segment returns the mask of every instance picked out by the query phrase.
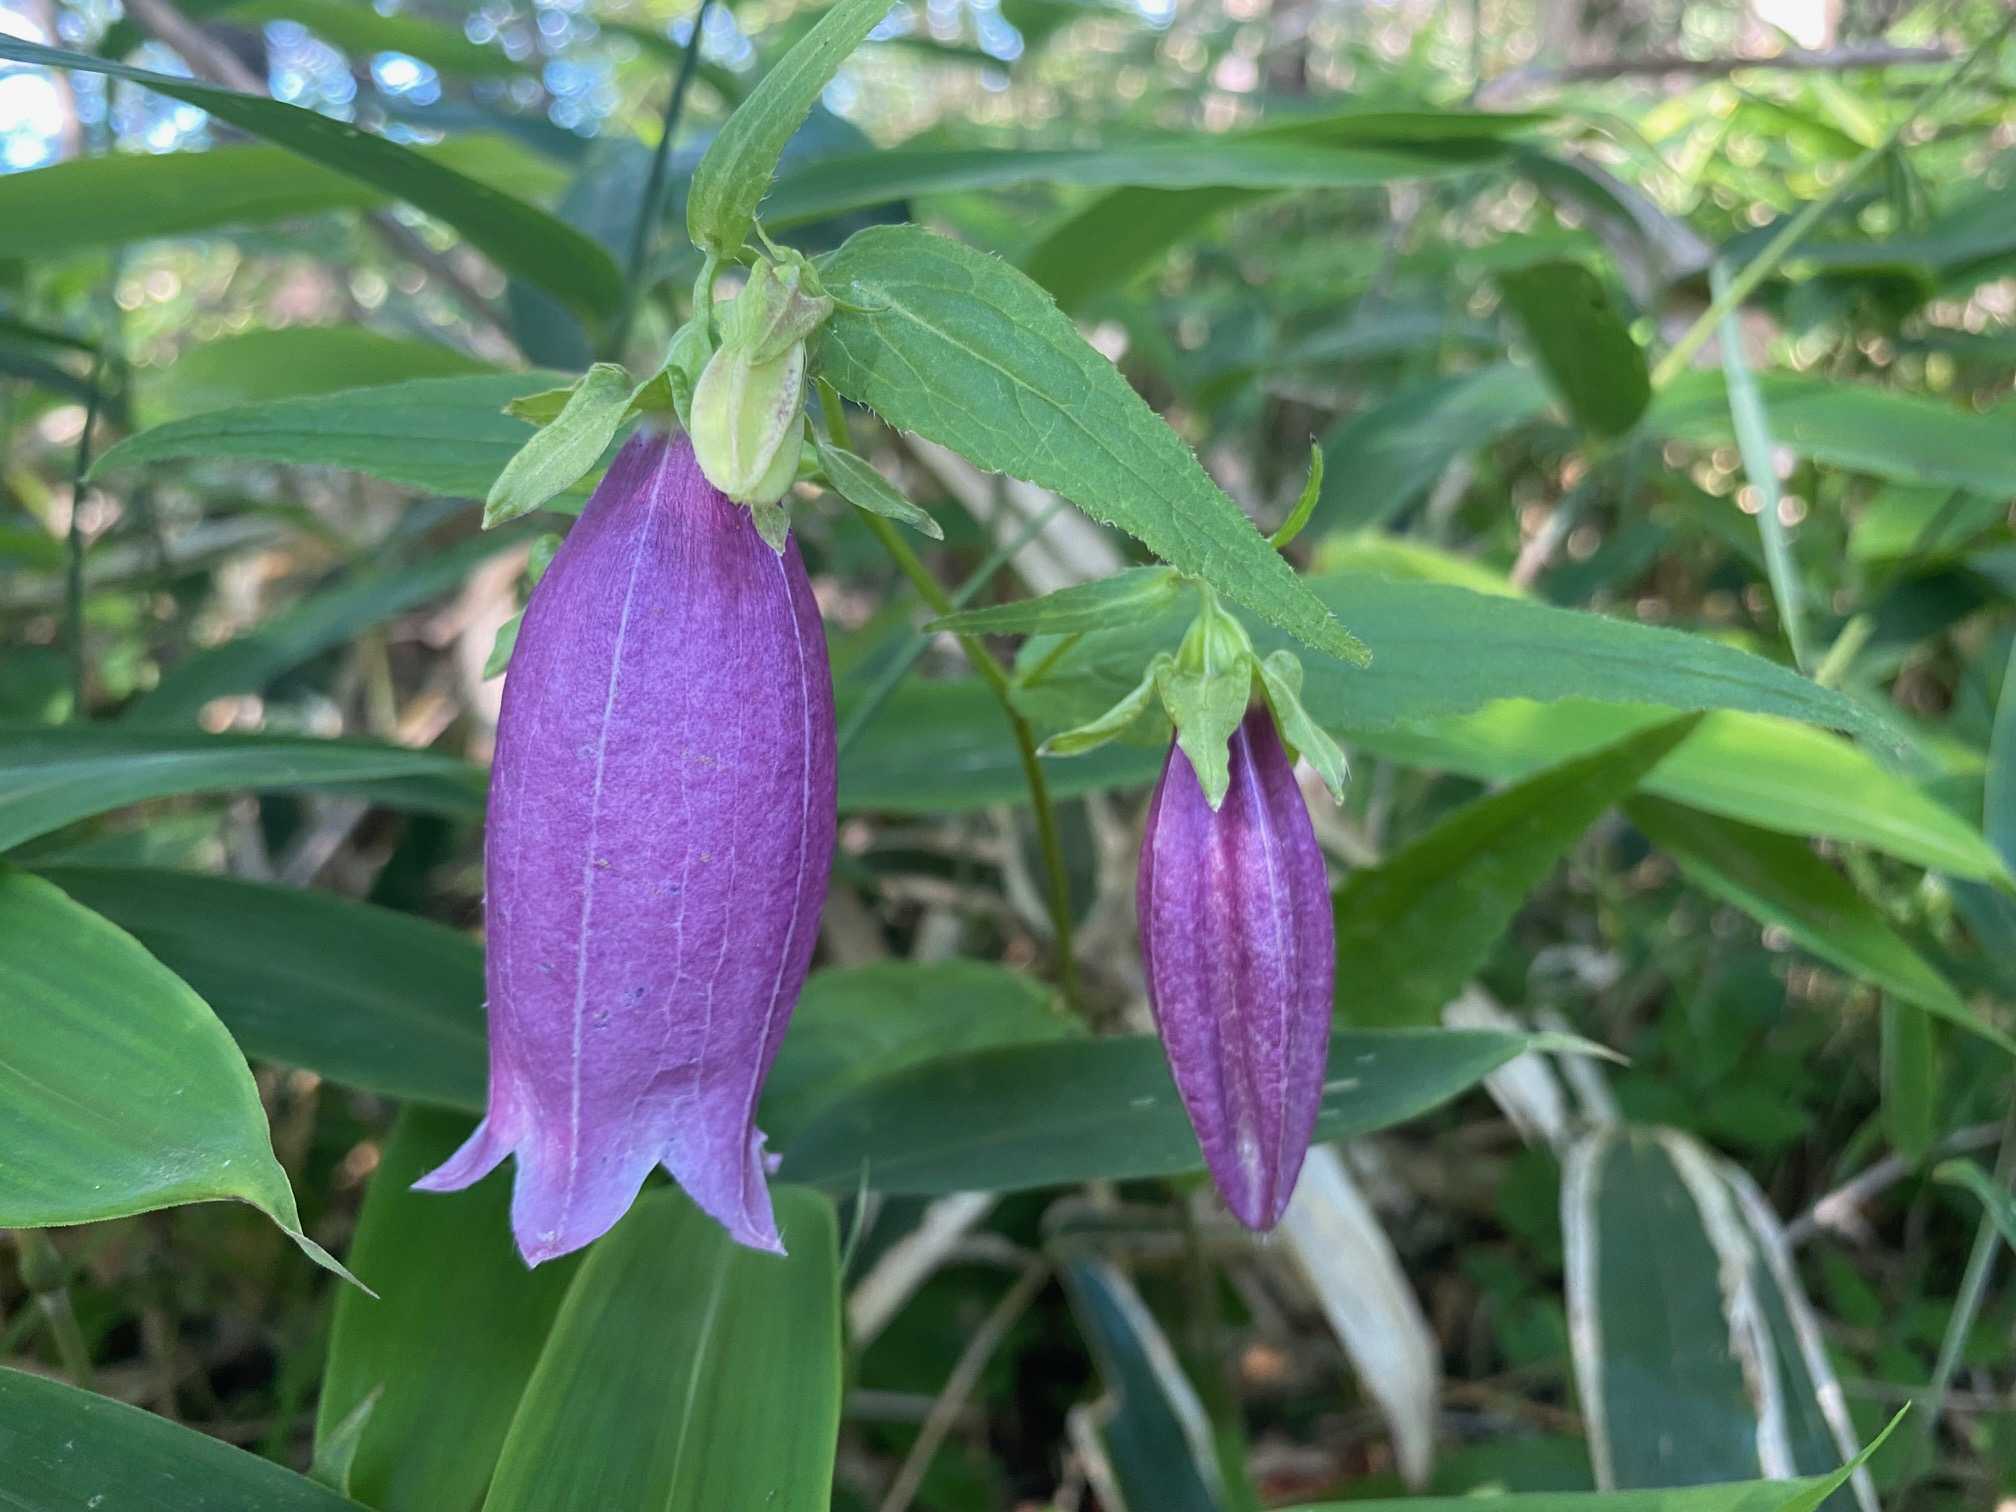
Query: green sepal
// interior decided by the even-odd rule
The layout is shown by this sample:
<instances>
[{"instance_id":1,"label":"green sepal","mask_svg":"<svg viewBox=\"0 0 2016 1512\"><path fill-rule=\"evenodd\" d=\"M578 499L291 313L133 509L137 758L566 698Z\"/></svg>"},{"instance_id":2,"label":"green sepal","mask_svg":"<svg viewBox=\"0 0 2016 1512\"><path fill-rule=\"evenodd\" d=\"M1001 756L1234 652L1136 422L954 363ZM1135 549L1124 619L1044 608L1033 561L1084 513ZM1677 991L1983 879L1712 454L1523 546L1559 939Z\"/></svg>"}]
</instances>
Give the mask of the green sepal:
<instances>
[{"instance_id":1,"label":"green sepal","mask_svg":"<svg viewBox=\"0 0 2016 1512\"><path fill-rule=\"evenodd\" d=\"M1318 775L1334 801L1341 804L1348 776L1348 761L1336 743L1309 715L1299 697L1304 672L1298 659L1287 650L1277 650L1259 662L1256 669L1261 691L1292 762L1299 754Z\"/></svg>"},{"instance_id":2,"label":"green sepal","mask_svg":"<svg viewBox=\"0 0 2016 1512\"><path fill-rule=\"evenodd\" d=\"M1162 651L1152 658L1140 683L1109 710L1089 723L1051 736L1038 748L1041 755L1069 756L1088 752L1123 736L1139 721L1149 715L1152 704L1158 699L1162 680L1174 667L1174 656Z\"/></svg>"},{"instance_id":3,"label":"green sepal","mask_svg":"<svg viewBox=\"0 0 2016 1512\"><path fill-rule=\"evenodd\" d=\"M482 678L486 681L503 673L514 650L523 619L522 609L498 628L482 672ZM561 534L549 532L536 537L529 549L523 579L527 593L542 579L562 541Z\"/></svg>"},{"instance_id":4,"label":"green sepal","mask_svg":"<svg viewBox=\"0 0 2016 1512\"><path fill-rule=\"evenodd\" d=\"M561 387L536 392L511 399L503 406L505 414L542 428L551 423L561 414L569 400L582 384L578 378L574 383Z\"/></svg>"},{"instance_id":5,"label":"green sepal","mask_svg":"<svg viewBox=\"0 0 2016 1512\"><path fill-rule=\"evenodd\" d=\"M814 430L812 440L823 476L834 492L851 505L866 512L896 520L934 540L943 540L943 530L927 512L904 497L867 460L830 442Z\"/></svg>"},{"instance_id":6,"label":"green sepal","mask_svg":"<svg viewBox=\"0 0 2016 1512\"><path fill-rule=\"evenodd\" d=\"M487 529L529 513L576 483L595 466L627 416L634 388L628 373L618 364L598 363L590 367L570 393L558 414L522 446L495 480L486 499L482 525Z\"/></svg>"},{"instance_id":7,"label":"green sepal","mask_svg":"<svg viewBox=\"0 0 2016 1512\"><path fill-rule=\"evenodd\" d=\"M775 361L795 345L807 341L831 315L835 306L808 260L796 252L776 248L782 263L757 260L741 293L729 305L723 321L723 345L744 347L753 363Z\"/></svg>"},{"instance_id":8,"label":"green sepal","mask_svg":"<svg viewBox=\"0 0 2016 1512\"><path fill-rule=\"evenodd\" d=\"M1303 489L1295 506L1285 521L1269 538L1270 544L1278 551L1290 544L1307 524L1320 498L1324 473L1324 455L1320 445L1312 443L1310 465Z\"/></svg>"},{"instance_id":9,"label":"green sepal","mask_svg":"<svg viewBox=\"0 0 2016 1512\"><path fill-rule=\"evenodd\" d=\"M756 501L748 505L754 525L760 537L775 553L781 556L787 543L790 527L789 515L780 503Z\"/></svg>"},{"instance_id":10,"label":"green sepal","mask_svg":"<svg viewBox=\"0 0 2016 1512\"><path fill-rule=\"evenodd\" d=\"M1162 676L1160 690L1162 702L1176 728L1176 742L1188 758L1211 809L1219 809L1229 788L1229 742L1244 718L1251 701L1254 665L1249 659L1242 666L1190 672L1178 667Z\"/></svg>"}]
</instances>

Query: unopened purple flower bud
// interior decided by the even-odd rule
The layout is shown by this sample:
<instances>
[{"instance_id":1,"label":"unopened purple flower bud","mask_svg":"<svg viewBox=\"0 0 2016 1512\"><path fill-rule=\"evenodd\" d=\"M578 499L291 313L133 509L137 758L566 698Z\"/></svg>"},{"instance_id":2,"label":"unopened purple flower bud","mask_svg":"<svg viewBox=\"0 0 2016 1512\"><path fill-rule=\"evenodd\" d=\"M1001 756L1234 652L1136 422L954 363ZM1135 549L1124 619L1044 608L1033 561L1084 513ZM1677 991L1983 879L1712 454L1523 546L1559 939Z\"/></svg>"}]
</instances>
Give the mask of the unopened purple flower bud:
<instances>
[{"instance_id":1,"label":"unopened purple flower bud","mask_svg":"<svg viewBox=\"0 0 2016 1512\"><path fill-rule=\"evenodd\" d=\"M516 1154L512 1230L533 1265L588 1245L625 1213L658 1163L741 1244L781 1253L754 1111L813 954L834 844L836 763L832 688L820 616L794 541L779 555L760 539L748 513L704 480L687 439L643 430L626 444L531 596L508 672L492 773L485 853L490 1082L488 1115L468 1143L418 1187L438 1191L464 1188Z\"/></svg>"},{"instance_id":2,"label":"unopened purple flower bud","mask_svg":"<svg viewBox=\"0 0 2016 1512\"><path fill-rule=\"evenodd\" d=\"M1233 1214L1250 1229L1265 1230L1276 1224L1288 1204L1309 1145L1321 1100L1329 1042L1335 970L1334 925L1325 869L1302 793L1267 708L1255 705L1230 738L1230 786L1214 813L1187 756L1173 742L1149 809L1138 874L1138 906L1149 996L1170 1067L1214 1182Z\"/></svg>"}]
</instances>

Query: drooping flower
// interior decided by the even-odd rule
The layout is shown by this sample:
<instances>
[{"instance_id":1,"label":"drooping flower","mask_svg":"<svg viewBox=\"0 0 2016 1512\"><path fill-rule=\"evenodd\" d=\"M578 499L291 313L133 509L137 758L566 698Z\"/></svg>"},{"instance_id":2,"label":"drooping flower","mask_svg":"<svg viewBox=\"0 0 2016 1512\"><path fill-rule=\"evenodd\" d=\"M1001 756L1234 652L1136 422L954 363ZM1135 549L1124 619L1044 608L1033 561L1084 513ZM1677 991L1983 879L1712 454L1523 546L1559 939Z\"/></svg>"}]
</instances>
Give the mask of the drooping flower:
<instances>
[{"instance_id":1,"label":"drooping flower","mask_svg":"<svg viewBox=\"0 0 2016 1512\"><path fill-rule=\"evenodd\" d=\"M830 671L820 617L794 540L774 553L741 509L704 479L686 438L643 430L625 445L531 596L507 676L491 783L485 853L490 1082L488 1114L471 1139L418 1187L441 1192L469 1185L515 1154L512 1230L533 1265L587 1245L621 1218L658 1163L741 1244L781 1253L754 1110L814 953L834 842L836 760Z\"/></svg>"},{"instance_id":2,"label":"drooping flower","mask_svg":"<svg viewBox=\"0 0 2016 1512\"><path fill-rule=\"evenodd\" d=\"M1149 995L1171 1070L1214 1182L1233 1214L1252 1230L1271 1229L1286 1209L1310 1142L1320 1104L1329 1044L1335 970L1334 924L1325 868L1304 799L1268 708L1256 701L1230 736L1228 785L1215 812L1185 750L1173 741L1149 808L1138 873L1138 906Z\"/></svg>"}]
</instances>

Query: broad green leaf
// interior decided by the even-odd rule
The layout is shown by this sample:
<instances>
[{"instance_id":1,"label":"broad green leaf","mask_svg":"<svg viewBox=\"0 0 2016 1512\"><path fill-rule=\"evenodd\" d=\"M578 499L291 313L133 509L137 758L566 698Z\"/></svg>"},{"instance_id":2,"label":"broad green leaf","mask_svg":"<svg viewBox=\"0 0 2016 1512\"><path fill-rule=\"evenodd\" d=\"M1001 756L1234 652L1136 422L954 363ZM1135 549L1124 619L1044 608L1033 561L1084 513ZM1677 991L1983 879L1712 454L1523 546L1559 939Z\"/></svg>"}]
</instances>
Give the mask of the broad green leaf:
<instances>
[{"instance_id":1,"label":"broad green leaf","mask_svg":"<svg viewBox=\"0 0 2016 1512\"><path fill-rule=\"evenodd\" d=\"M1757 388L1778 445L1826 464L1907 483L1970 489L2005 496L2016 491L2016 430L2007 414L1974 412L1930 397L1797 374L1768 374L1757 377ZM1646 416L1648 427L1659 434L1724 445L1734 436L1725 381L1720 373L1690 373L1664 389Z\"/></svg>"},{"instance_id":2,"label":"broad green leaf","mask_svg":"<svg viewBox=\"0 0 2016 1512\"><path fill-rule=\"evenodd\" d=\"M780 1149L823 1107L871 1080L936 1056L989 1047L1073 1037L1082 1032L1077 1021L1063 1014L1041 982L992 964L958 959L932 963L892 962L815 972L807 983L764 1091L759 1123Z\"/></svg>"},{"instance_id":3,"label":"broad green leaf","mask_svg":"<svg viewBox=\"0 0 2016 1512\"><path fill-rule=\"evenodd\" d=\"M806 34L762 79L723 125L692 176L687 195L687 224L692 243L705 252L729 259L739 254L748 235L759 203L770 188L782 152L840 66L889 10L887 0L836 0Z\"/></svg>"},{"instance_id":4,"label":"broad green leaf","mask_svg":"<svg viewBox=\"0 0 2016 1512\"><path fill-rule=\"evenodd\" d=\"M1606 1490L1697 1484L1742 1476L1816 1474L1855 1456L1853 1431L1777 1220L1749 1179L1678 1131L1613 1129L1597 1129L1571 1148L1564 1164L1561 1208L1572 1350L1596 1480ZM1876 1501L1865 1477L1856 1477L1854 1501L1875 1512Z\"/></svg>"},{"instance_id":5,"label":"broad green leaf","mask_svg":"<svg viewBox=\"0 0 2016 1512\"><path fill-rule=\"evenodd\" d=\"M51 257L79 249L258 225L324 212L374 210L396 199L391 189L303 158L287 148L254 143L164 154L120 153L80 158L0 177L0 256ZM409 150L433 166L521 196L551 188L551 170L535 155L502 137L478 135Z\"/></svg>"},{"instance_id":6,"label":"broad green leaf","mask_svg":"<svg viewBox=\"0 0 2016 1512\"><path fill-rule=\"evenodd\" d=\"M23 63L95 73L131 82L207 111L213 117L398 198L450 225L504 269L530 280L584 313L600 316L613 313L622 300L621 274L602 246L542 210L350 124L301 107L20 40L0 37L0 57Z\"/></svg>"},{"instance_id":7,"label":"broad green leaf","mask_svg":"<svg viewBox=\"0 0 2016 1512\"><path fill-rule=\"evenodd\" d=\"M0 1227L41 1227L96 1222L188 1203L235 1198L264 1212L320 1264L342 1270L303 1233L291 1187L271 1148L264 1110L245 1059L203 1000L126 934L46 881L9 867L0 870L0 1150Z\"/></svg>"},{"instance_id":8,"label":"broad green leaf","mask_svg":"<svg viewBox=\"0 0 2016 1512\"><path fill-rule=\"evenodd\" d=\"M377 1394L350 1463L350 1493L382 1512L433 1512L474 1507L488 1484L507 1430L578 1263L578 1255L529 1271L515 1250L509 1225L510 1175L498 1173L462 1193L417 1193L411 1182L445 1161L470 1133L470 1120L453 1114L407 1108L396 1121L369 1184L348 1261L380 1295L376 1301L347 1289L337 1298L316 1420L318 1450L362 1403Z\"/></svg>"},{"instance_id":9,"label":"broad green leaf","mask_svg":"<svg viewBox=\"0 0 2016 1512\"><path fill-rule=\"evenodd\" d=\"M1846 1479L1845 1471L1836 1476L1736 1482L1664 1489L1605 1492L1532 1492L1507 1494L1365 1499L1296 1506L1280 1512L1478 1512L1480 1499L1494 1512L1810 1512Z\"/></svg>"},{"instance_id":10,"label":"broad green leaf","mask_svg":"<svg viewBox=\"0 0 2016 1512\"><path fill-rule=\"evenodd\" d=\"M1457 166L1448 155L1393 146L1368 147L1284 139L1280 134L1263 131L1240 134L1199 133L1079 149L976 149L904 148L824 160L781 179L762 207L766 226L787 226L923 195L997 189L1039 184L1092 188L1206 189L1255 191L1357 188L1445 174Z\"/></svg>"},{"instance_id":11,"label":"broad green leaf","mask_svg":"<svg viewBox=\"0 0 2016 1512\"><path fill-rule=\"evenodd\" d=\"M468 935L424 920L323 892L148 868L37 865L39 874L125 930L208 1001L247 1056L309 1069L346 1086L467 1111L484 1109L486 1080L482 946Z\"/></svg>"},{"instance_id":12,"label":"broad green leaf","mask_svg":"<svg viewBox=\"0 0 2016 1512\"><path fill-rule=\"evenodd\" d=\"M1711 714L1642 783L1648 793L1768 829L1868 845L1920 866L1965 878L2002 878L2005 868L1978 829L1921 788L1833 732L1767 715L1723 711ZM1668 718L1671 710L1650 706L1565 699L1551 704L1508 698L1472 713L1393 730L1353 730L1344 712L1325 706L1325 720L1377 754L1407 765L1442 770L1494 782L1519 779L1543 766L1589 752Z\"/></svg>"},{"instance_id":13,"label":"broad green leaf","mask_svg":"<svg viewBox=\"0 0 2016 1512\"><path fill-rule=\"evenodd\" d=\"M894 1194L927 1195L976 1190L1022 1190L1108 1179L1170 1175L1202 1170L1202 1159L1155 1036L1136 1035L1019 1045L939 1057L877 1079L825 1109L784 1148L783 1177L851 1193L865 1175L872 1188ZM1560 1044L1552 1038L1486 1031L1400 1030L1333 1034L1317 1141L1353 1137L1406 1120L1443 1103L1521 1053Z\"/></svg>"},{"instance_id":14,"label":"broad green leaf","mask_svg":"<svg viewBox=\"0 0 2016 1512\"><path fill-rule=\"evenodd\" d=\"M1456 377L1436 378L1405 388L1332 429L1323 437L1327 480L1317 519L1325 529L1382 524L1409 507L1457 460L1542 415L1549 395L1543 383L1529 370L1503 363Z\"/></svg>"},{"instance_id":15,"label":"broad green leaf","mask_svg":"<svg viewBox=\"0 0 2016 1512\"><path fill-rule=\"evenodd\" d=\"M1351 669L1321 658L1305 658L1304 702L1318 723L1334 731L1362 734L1470 712L1503 698L1655 704L1674 710L1728 708L1839 728L1870 738L1886 750L1903 749L1903 738L1886 714L1766 660L1702 636L1428 582L1342 575L1309 580L1317 595L1349 620L1379 654L1367 668ZM1046 728L1067 728L1096 718L1135 686L1152 654L1176 649L1188 617L1175 613L1145 624L1089 634L1058 657L1039 682L1018 687L1017 703ZM1057 649L1047 637L1024 645L1017 664L1024 674ZM1287 646L1286 638L1264 626L1248 625L1260 655Z\"/></svg>"},{"instance_id":16,"label":"broad green leaf","mask_svg":"<svg viewBox=\"0 0 2016 1512\"><path fill-rule=\"evenodd\" d=\"M551 388L561 375L533 371L462 378L422 379L317 396L276 399L207 412L132 435L109 449L93 467L93 478L174 459L228 458L351 469L408 487L452 497L481 499L533 432L527 424L502 412L507 401Z\"/></svg>"},{"instance_id":17,"label":"broad green leaf","mask_svg":"<svg viewBox=\"0 0 2016 1512\"><path fill-rule=\"evenodd\" d=\"M1631 429L1650 402L1651 391L1644 353L1632 336L1608 289L1584 263L1558 259L1498 273L1497 286L1570 414L1588 431L1597 437L1616 437Z\"/></svg>"},{"instance_id":18,"label":"broad green leaf","mask_svg":"<svg viewBox=\"0 0 2016 1512\"><path fill-rule=\"evenodd\" d=\"M257 23L284 20L298 22L338 48L364 58L383 52L401 52L443 73L473 78L511 78L525 75L526 66L513 60L501 48L473 43L460 31L410 13L388 14L372 6L352 4L347 0L235 0L221 8L220 16L231 21Z\"/></svg>"},{"instance_id":19,"label":"broad green leaf","mask_svg":"<svg viewBox=\"0 0 2016 1512\"><path fill-rule=\"evenodd\" d=\"M1163 1512L1220 1512L1225 1506L1225 1489L1208 1416L1193 1384L1183 1372L1174 1349L1132 1283L1110 1260L1074 1257L1060 1269L1068 1297L1105 1389L1103 1404L1094 1414L1115 1478L1129 1506Z\"/></svg>"},{"instance_id":20,"label":"broad green leaf","mask_svg":"<svg viewBox=\"0 0 2016 1512\"><path fill-rule=\"evenodd\" d=\"M819 461L834 489L849 504L877 515L894 519L935 540L943 540L943 530L929 514L906 498L863 458L830 443L815 432L814 441Z\"/></svg>"},{"instance_id":21,"label":"broad green leaf","mask_svg":"<svg viewBox=\"0 0 2016 1512\"><path fill-rule=\"evenodd\" d=\"M1610 806L1628 796L1695 728L1699 715L1665 722L1542 772L1463 807L1379 865L1355 869L1335 895L1338 970L1336 990L1339 1019L1352 1024L1430 1025L1485 961L1530 891L1549 875L1570 847Z\"/></svg>"},{"instance_id":22,"label":"broad green leaf","mask_svg":"<svg viewBox=\"0 0 2016 1512\"><path fill-rule=\"evenodd\" d=\"M1934 1169L1933 1176L1936 1181L1965 1189L1981 1201L1987 1215L2008 1244L2016 1249L2016 1197L1977 1162L1965 1160L1950 1160L1942 1163Z\"/></svg>"},{"instance_id":23,"label":"broad green leaf","mask_svg":"<svg viewBox=\"0 0 2016 1512\"><path fill-rule=\"evenodd\" d=\"M571 391L557 415L530 436L501 471L486 496L482 522L486 530L525 515L580 482L606 452L629 411L635 385L622 365L596 362Z\"/></svg>"},{"instance_id":24,"label":"broad green leaf","mask_svg":"<svg viewBox=\"0 0 2016 1512\"><path fill-rule=\"evenodd\" d=\"M378 332L359 325L272 328L223 337L187 349L166 367L140 369L134 374L137 423L148 428L209 410L416 379L463 377L489 372L488 365L452 347Z\"/></svg>"},{"instance_id":25,"label":"broad green leaf","mask_svg":"<svg viewBox=\"0 0 2016 1512\"><path fill-rule=\"evenodd\" d=\"M1164 567L1131 568L1087 583L1067 587L1036 598L964 611L930 621L925 629L963 634L1072 634L1129 624L1158 616L1175 606L1184 595L1181 579Z\"/></svg>"},{"instance_id":26,"label":"broad green leaf","mask_svg":"<svg viewBox=\"0 0 2016 1512\"><path fill-rule=\"evenodd\" d=\"M995 695L977 679L920 681L911 679L897 688L842 756L839 783L840 811L909 814L962 812L991 806L1027 804L1028 789L1018 750ZM1163 760L1163 750L1115 744L1084 755L1042 758L1046 784L1053 799L1153 782Z\"/></svg>"},{"instance_id":27,"label":"broad green leaf","mask_svg":"<svg viewBox=\"0 0 2016 1512\"><path fill-rule=\"evenodd\" d=\"M859 232L821 266L827 287L842 303L824 330L818 370L844 395L869 406L891 424L948 446L982 466L1054 489L1099 521L1126 529L1173 566L1197 576L1315 648L1352 663L1365 660L1362 644L1337 623L1232 501L1206 475L1194 455L1034 284L996 259L918 228L901 225Z\"/></svg>"},{"instance_id":28,"label":"broad green leaf","mask_svg":"<svg viewBox=\"0 0 2016 1512\"><path fill-rule=\"evenodd\" d=\"M484 788L480 772L460 759L401 747L283 735L226 735L75 724L61 727L0 726L0 852L76 821L153 798L205 792L317 788L369 793L389 802L426 811L481 815Z\"/></svg>"},{"instance_id":29,"label":"broad green leaf","mask_svg":"<svg viewBox=\"0 0 2016 1512\"><path fill-rule=\"evenodd\" d=\"M4 1464L4 1493L10 1512L112 1512L126 1508L157 1512L205 1512L257 1508L259 1512L358 1512L358 1504L282 1467L211 1436L101 1395L13 1369L0 1368L0 1464Z\"/></svg>"},{"instance_id":30,"label":"broad green leaf","mask_svg":"<svg viewBox=\"0 0 2016 1512\"><path fill-rule=\"evenodd\" d=\"M1977 1016L1947 980L1890 927L1880 911L1835 870L1797 839L1641 797L1627 805L1627 814L1656 846L1667 853L1693 884L1754 916L1762 924L1781 927L1796 943L1855 978L1972 1032L2016 1056L2016 1040Z\"/></svg>"},{"instance_id":31,"label":"broad green leaf","mask_svg":"<svg viewBox=\"0 0 2016 1512\"><path fill-rule=\"evenodd\" d=\"M788 1259L743 1248L678 1192L647 1193L616 1228L592 1247L563 1303L504 1444L484 1512L605 1512L618 1508L815 1508L830 1499L842 1386L836 1216L828 1201L816 1193L780 1185L770 1188Z\"/></svg>"},{"instance_id":32,"label":"broad green leaf","mask_svg":"<svg viewBox=\"0 0 2016 1512\"><path fill-rule=\"evenodd\" d=\"M209 700L227 694L262 691L274 678L364 630L457 588L480 563L515 545L522 545L529 531L478 535L431 553L425 551L411 564L366 571L276 614L236 638L194 652L170 667L155 688L130 706L123 718L138 725L191 721Z\"/></svg>"}]
</instances>

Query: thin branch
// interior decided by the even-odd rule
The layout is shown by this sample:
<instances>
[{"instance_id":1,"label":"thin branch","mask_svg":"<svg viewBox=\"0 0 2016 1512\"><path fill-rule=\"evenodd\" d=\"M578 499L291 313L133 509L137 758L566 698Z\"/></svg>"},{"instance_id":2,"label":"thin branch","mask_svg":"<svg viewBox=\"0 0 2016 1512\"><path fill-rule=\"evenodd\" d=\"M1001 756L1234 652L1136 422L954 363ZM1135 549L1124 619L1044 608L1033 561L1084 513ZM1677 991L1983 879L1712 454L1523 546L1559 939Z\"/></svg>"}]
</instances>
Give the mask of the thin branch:
<instances>
[{"instance_id":1,"label":"thin branch","mask_svg":"<svg viewBox=\"0 0 2016 1512\"><path fill-rule=\"evenodd\" d=\"M1893 1154L1875 1163L1815 1201L1810 1208L1785 1226L1786 1243L1795 1248L1815 1237L1822 1229L1847 1230L1862 1206L1923 1167L1925 1162ZM1958 1130L1934 1146L1926 1158L1959 1154L1994 1146L2000 1139L2002 1125L1992 1122Z\"/></svg>"},{"instance_id":2,"label":"thin branch","mask_svg":"<svg viewBox=\"0 0 2016 1512\"><path fill-rule=\"evenodd\" d=\"M1569 84L1606 81L1630 76L1683 76L1695 78L1719 78L1750 69L1802 72L1950 63L1955 55L1947 49L1864 45L1848 45L1820 51L1790 50L1774 55L1694 58L1671 55L1652 55L1557 67L1532 67L1515 70L1489 80L1476 93L1479 106L1492 106L1537 91Z\"/></svg>"}]
</instances>

